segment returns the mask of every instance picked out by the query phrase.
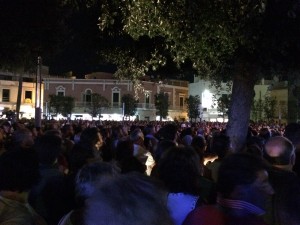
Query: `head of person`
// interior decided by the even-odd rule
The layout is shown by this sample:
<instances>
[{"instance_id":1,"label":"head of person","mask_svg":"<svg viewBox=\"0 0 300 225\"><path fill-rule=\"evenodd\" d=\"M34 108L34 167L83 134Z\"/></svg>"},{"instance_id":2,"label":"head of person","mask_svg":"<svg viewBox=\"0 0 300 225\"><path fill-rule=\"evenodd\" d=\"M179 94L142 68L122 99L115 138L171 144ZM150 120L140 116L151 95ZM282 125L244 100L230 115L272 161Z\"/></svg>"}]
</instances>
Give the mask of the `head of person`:
<instances>
[{"instance_id":1,"label":"head of person","mask_svg":"<svg viewBox=\"0 0 300 225\"><path fill-rule=\"evenodd\" d=\"M295 150L294 146L291 141L284 137L280 136L274 136L276 137L272 137L266 142L265 147L265 157L272 165L283 169L292 170L293 166L295 163Z\"/></svg>"},{"instance_id":2,"label":"head of person","mask_svg":"<svg viewBox=\"0 0 300 225\"><path fill-rule=\"evenodd\" d=\"M92 163L88 163L80 169L76 175L75 180L75 186L76 198L79 203L83 203L85 199L92 195L92 194L95 190L96 184L103 178L109 177L112 176L116 176L119 174L120 170L115 164L106 162L90 162Z\"/></svg>"},{"instance_id":3,"label":"head of person","mask_svg":"<svg viewBox=\"0 0 300 225\"><path fill-rule=\"evenodd\" d=\"M251 154L245 153L237 153L228 155L224 158L220 166L218 174L217 188L221 198L228 199L244 201L252 204L262 209L265 209L265 204L268 196L274 193L273 189L270 184L268 180L268 164L261 158L257 156Z\"/></svg>"},{"instance_id":4,"label":"head of person","mask_svg":"<svg viewBox=\"0 0 300 225\"><path fill-rule=\"evenodd\" d=\"M254 154L260 157L264 157L263 156L264 141L263 138L262 138L258 136L251 136L247 138L246 147L245 152L247 152L251 154Z\"/></svg>"},{"instance_id":5,"label":"head of person","mask_svg":"<svg viewBox=\"0 0 300 225\"><path fill-rule=\"evenodd\" d=\"M147 125L144 129L145 136L146 135L151 134L155 134L155 130L153 125Z\"/></svg>"},{"instance_id":6,"label":"head of person","mask_svg":"<svg viewBox=\"0 0 300 225\"><path fill-rule=\"evenodd\" d=\"M299 146L300 148L300 124L298 123L290 123L285 127L284 136L287 138L297 147Z\"/></svg>"},{"instance_id":7,"label":"head of person","mask_svg":"<svg viewBox=\"0 0 300 225\"><path fill-rule=\"evenodd\" d=\"M132 141L127 139L128 140L122 140L117 143L117 147L115 153L115 157L117 161L121 161L122 160L133 156L134 150L134 146Z\"/></svg>"},{"instance_id":8,"label":"head of person","mask_svg":"<svg viewBox=\"0 0 300 225\"><path fill-rule=\"evenodd\" d=\"M3 153L0 157L0 191L6 191L19 192L19 193L23 192L27 192L35 185L36 185L39 180L40 175L39 174L39 166L37 157L34 151L30 150L26 151L8 151Z\"/></svg>"},{"instance_id":9,"label":"head of person","mask_svg":"<svg viewBox=\"0 0 300 225\"><path fill-rule=\"evenodd\" d=\"M259 132L258 136L262 138L264 141L265 144L266 142L271 136L272 135L270 129L266 127L264 127L260 129Z\"/></svg>"},{"instance_id":10,"label":"head of person","mask_svg":"<svg viewBox=\"0 0 300 225\"><path fill-rule=\"evenodd\" d=\"M204 137L202 136L194 136L192 140L191 145L196 151L199 155L203 155L204 151L205 153L206 147L206 141Z\"/></svg>"},{"instance_id":11,"label":"head of person","mask_svg":"<svg viewBox=\"0 0 300 225\"><path fill-rule=\"evenodd\" d=\"M89 225L162 225L160 224L168 225L172 224L167 208L166 203L167 196L165 191L153 180L151 178L141 174L133 173L123 175L101 180L91 197L87 199L84 214L84 224Z\"/></svg>"},{"instance_id":12,"label":"head of person","mask_svg":"<svg viewBox=\"0 0 300 225\"><path fill-rule=\"evenodd\" d=\"M52 165L55 163L59 156L62 150L61 148L62 140L59 136L55 135L44 135L37 138L34 147L38 155L39 163L45 165Z\"/></svg>"},{"instance_id":13,"label":"head of person","mask_svg":"<svg viewBox=\"0 0 300 225\"><path fill-rule=\"evenodd\" d=\"M85 129L84 129L80 137L80 143L81 145L86 147L87 148L96 149L94 150L99 150L103 143L102 137L98 128L94 127L89 127Z\"/></svg>"},{"instance_id":14,"label":"head of person","mask_svg":"<svg viewBox=\"0 0 300 225\"><path fill-rule=\"evenodd\" d=\"M178 129L176 125L169 123L171 124L167 124L159 130L159 136L162 138L160 139L167 140L176 141Z\"/></svg>"},{"instance_id":15,"label":"head of person","mask_svg":"<svg viewBox=\"0 0 300 225\"><path fill-rule=\"evenodd\" d=\"M174 193L182 193L198 195L199 193L199 179L202 173L201 166L199 162L200 160L198 155L195 150L190 147L173 147L166 151L162 156L158 164L157 168L158 178L161 179L166 186L169 192Z\"/></svg>"},{"instance_id":16,"label":"head of person","mask_svg":"<svg viewBox=\"0 0 300 225\"><path fill-rule=\"evenodd\" d=\"M69 138L70 137L74 135L74 130L72 125L70 124L65 124L62 128L61 130L63 137Z\"/></svg>"},{"instance_id":17,"label":"head of person","mask_svg":"<svg viewBox=\"0 0 300 225\"><path fill-rule=\"evenodd\" d=\"M231 144L229 136L226 135L221 133L216 133L218 134L214 134L212 139L211 142L210 148L212 152L217 154L218 158L218 159L222 159L227 155L230 150L231 146Z\"/></svg>"},{"instance_id":18,"label":"head of person","mask_svg":"<svg viewBox=\"0 0 300 225\"><path fill-rule=\"evenodd\" d=\"M21 128L14 131L12 135L13 148L16 149L27 149L32 147L34 143L34 142L33 138L32 133L29 129L25 128Z\"/></svg>"},{"instance_id":19,"label":"head of person","mask_svg":"<svg viewBox=\"0 0 300 225\"><path fill-rule=\"evenodd\" d=\"M158 162L160 159L162 154L168 149L172 147L175 147L176 145L177 144L173 141L169 140L161 140L158 144L155 152L154 153L154 157L156 162Z\"/></svg>"},{"instance_id":20,"label":"head of person","mask_svg":"<svg viewBox=\"0 0 300 225\"><path fill-rule=\"evenodd\" d=\"M144 141L144 135L141 129L139 128L135 128L130 134L130 139L134 144L143 145Z\"/></svg>"}]
</instances>

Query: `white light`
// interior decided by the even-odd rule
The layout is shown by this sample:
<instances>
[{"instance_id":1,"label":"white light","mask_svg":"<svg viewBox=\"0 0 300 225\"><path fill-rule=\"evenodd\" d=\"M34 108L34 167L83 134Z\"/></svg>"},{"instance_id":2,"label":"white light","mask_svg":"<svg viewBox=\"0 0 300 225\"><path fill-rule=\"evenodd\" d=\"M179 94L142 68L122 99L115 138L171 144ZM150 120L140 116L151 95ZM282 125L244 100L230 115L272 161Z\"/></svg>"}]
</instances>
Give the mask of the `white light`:
<instances>
[{"instance_id":1,"label":"white light","mask_svg":"<svg viewBox=\"0 0 300 225\"><path fill-rule=\"evenodd\" d=\"M212 108L213 102L213 98L211 97L213 97L212 93L208 90L206 88L202 94L202 108Z\"/></svg>"}]
</instances>

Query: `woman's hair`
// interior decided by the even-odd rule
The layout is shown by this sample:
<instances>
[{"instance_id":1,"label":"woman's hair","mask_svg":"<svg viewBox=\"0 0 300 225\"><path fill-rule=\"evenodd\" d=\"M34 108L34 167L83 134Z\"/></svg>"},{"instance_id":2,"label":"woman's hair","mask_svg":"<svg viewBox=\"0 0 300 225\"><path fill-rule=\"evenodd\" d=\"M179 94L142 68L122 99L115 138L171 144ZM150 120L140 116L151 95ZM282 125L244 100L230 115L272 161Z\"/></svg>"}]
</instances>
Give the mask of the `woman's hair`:
<instances>
[{"instance_id":1,"label":"woman's hair","mask_svg":"<svg viewBox=\"0 0 300 225\"><path fill-rule=\"evenodd\" d=\"M86 202L86 206L84 212L84 220L85 224L102 225L162 225L170 225L172 224L166 204L167 194L161 187L161 186L152 179L144 175L135 173L130 173L121 176L113 177L106 179L102 179L94 193Z\"/></svg>"},{"instance_id":2,"label":"woman's hair","mask_svg":"<svg viewBox=\"0 0 300 225\"><path fill-rule=\"evenodd\" d=\"M158 164L158 177L163 181L170 193L181 193L193 194L198 195L200 191L199 188L199 180L201 176L201 172L200 159L195 150L190 147L173 147L166 151L162 156Z\"/></svg>"},{"instance_id":3,"label":"woman's hair","mask_svg":"<svg viewBox=\"0 0 300 225\"><path fill-rule=\"evenodd\" d=\"M93 162L87 164L80 169L77 174L75 179L75 183L76 197L78 201L83 201L90 196L94 192L96 184L104 177L106 177L115 176L119 174L120 170L115 164L106 162Z\"/></svg>"}]
</instances>

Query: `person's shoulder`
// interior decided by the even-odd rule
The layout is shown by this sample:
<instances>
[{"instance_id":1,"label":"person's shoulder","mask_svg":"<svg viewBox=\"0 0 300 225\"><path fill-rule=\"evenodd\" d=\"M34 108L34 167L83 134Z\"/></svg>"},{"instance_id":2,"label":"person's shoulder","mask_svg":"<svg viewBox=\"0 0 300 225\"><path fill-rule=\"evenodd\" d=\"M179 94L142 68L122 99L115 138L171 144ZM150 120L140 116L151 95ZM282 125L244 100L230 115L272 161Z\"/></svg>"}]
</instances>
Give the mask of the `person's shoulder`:
<instances>
[{"instance_id":1,"label":"person's shoulder","mask_svg":"<svg viewBox=\"0 0 300 225\"><path fill-rule=\"evenodd\" d=\"M204 205L206 206L201 206L196 208L192 211L189 213L184 222L183 225L221 225L225 224L226 218L225 220L225 215L222 211L217 208L217 206L211 205Z\"/></svg>"}]
</instances>

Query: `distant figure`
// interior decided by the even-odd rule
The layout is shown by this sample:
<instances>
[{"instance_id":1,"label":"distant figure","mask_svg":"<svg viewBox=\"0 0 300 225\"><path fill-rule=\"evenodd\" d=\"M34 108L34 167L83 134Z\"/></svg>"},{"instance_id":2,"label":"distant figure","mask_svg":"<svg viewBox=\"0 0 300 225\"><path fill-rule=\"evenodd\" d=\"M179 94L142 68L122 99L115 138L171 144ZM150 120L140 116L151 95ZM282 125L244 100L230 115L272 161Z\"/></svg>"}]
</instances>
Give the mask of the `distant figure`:
<instances>
[{"instance_id":1,"label":"distant figure","mask_svg":"<svg viewBox=\"0 0 300 225\"><path fill-rule=\"evenodd\" d=\"M97 188L91 197L87 199L84 214L84 224L87 225L172 225L168 212L166 204L166 194L160 186L151 179L151 178L141 174L133 173L135 174L127 174L112 178L102 179Z\"/></svg>"},{"instance_id":2,"label":"distant figure","mask_svg":"<svg viewBox=\"0 0 300 225\"><path fill-rule=\"evenodd\" d=\"M268 166L263 159L253 155L244 153L234 153L224 158L219 169L218 181L217 183L219 194L217 206L206 206L198 207L189 214L183 225L266 225L261 216L265 214L265 206L269 195L273 194L274 192L268 180L268 174L267 170Z\"/></svg>"}]
</instances>

